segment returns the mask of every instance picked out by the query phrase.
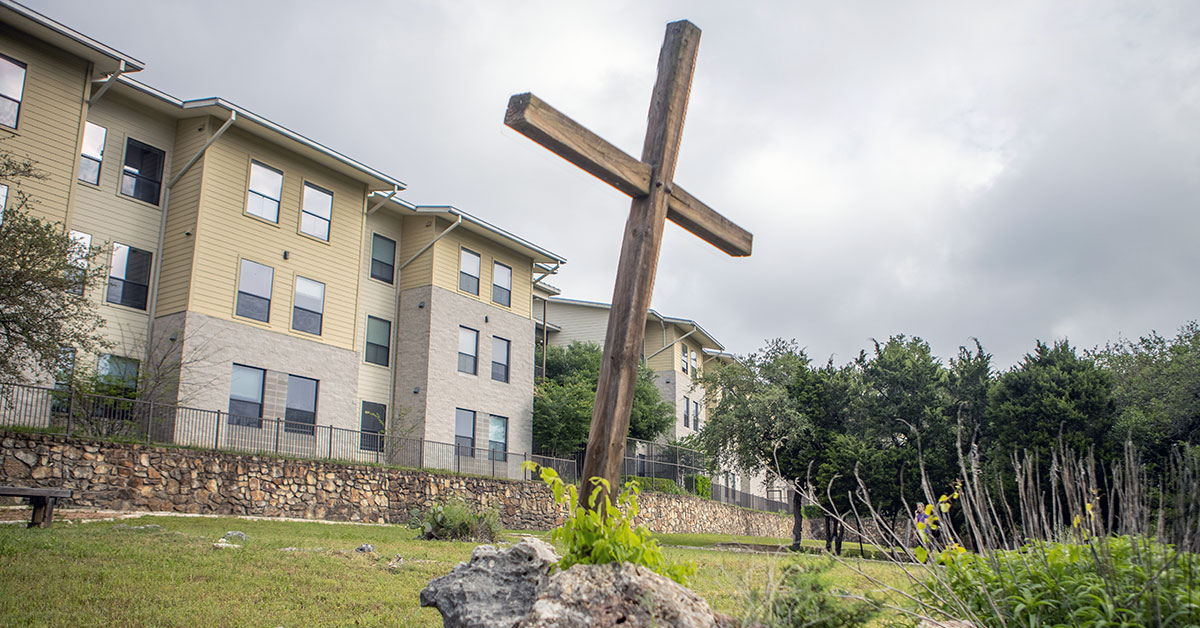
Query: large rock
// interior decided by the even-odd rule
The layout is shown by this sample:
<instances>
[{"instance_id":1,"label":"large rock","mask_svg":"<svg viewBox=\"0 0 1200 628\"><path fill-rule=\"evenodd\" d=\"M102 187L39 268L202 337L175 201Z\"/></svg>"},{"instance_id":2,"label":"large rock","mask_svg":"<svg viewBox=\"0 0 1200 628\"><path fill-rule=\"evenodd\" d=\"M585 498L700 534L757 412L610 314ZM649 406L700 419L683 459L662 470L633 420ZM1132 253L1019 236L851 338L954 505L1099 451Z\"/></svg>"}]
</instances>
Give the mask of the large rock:
<instances>
[{"instance_id":1,"label":"large rock","mask_svg":"<svg viewBox=\"0 0 1200 628\"><path fill-rule=\"evenodd\" d=\"M702 598L673 581L640 566L623 563L600 565L576 565L565 571L555 574L536 600L528 616L519 624L519 628L615 627L630 628L653 627L694 628L732 628L737 622L726 616L714 613Z\"/></svg>"},{"instance_id":2,"label":"large rock","mask_svg":"<svg viewBox=\"0 0 1200 628\"><path fill-rule=\"evenodd\" d=\"M560 559L551 545L536 538L528 537L504 550L487 544L474 549L469 563L460 563L448 574L432 581L420 594L420 605L436 607L442 615L445 628L510 628L527 615L535 599L547 583L551 567Z\"/></svg>"}]
</instances>

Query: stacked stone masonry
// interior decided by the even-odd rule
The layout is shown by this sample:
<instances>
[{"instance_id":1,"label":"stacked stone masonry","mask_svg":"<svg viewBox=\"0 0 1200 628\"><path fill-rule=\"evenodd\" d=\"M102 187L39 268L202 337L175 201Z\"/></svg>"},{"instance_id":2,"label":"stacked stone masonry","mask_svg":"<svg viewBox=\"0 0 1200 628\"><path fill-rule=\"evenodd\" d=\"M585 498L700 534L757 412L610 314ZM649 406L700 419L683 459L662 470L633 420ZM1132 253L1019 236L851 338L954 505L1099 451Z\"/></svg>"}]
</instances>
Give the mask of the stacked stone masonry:
<instances>
[{"instance_id":1,"label":"stacked stone masonry","mask_svg":"<svg viewBox=\"0 0 1200 628\"><path fill-rule=\"evenodd\" d=\"M78 495L61 506L118 510L267 516L403 524L411 520L413 512L456 497L478 507L497 509L502 525L515 529L548 529L560 523L563 513L552 501L550 491L539 482L450 475L413 470L234 454L212 451L87 440L50 434L32 434L0 430L0 484L75 489ZM640 497L638 523L655 532L790 536L791 517L748 510L695 497L645 493Z\"/></svg>"}]
</instances>

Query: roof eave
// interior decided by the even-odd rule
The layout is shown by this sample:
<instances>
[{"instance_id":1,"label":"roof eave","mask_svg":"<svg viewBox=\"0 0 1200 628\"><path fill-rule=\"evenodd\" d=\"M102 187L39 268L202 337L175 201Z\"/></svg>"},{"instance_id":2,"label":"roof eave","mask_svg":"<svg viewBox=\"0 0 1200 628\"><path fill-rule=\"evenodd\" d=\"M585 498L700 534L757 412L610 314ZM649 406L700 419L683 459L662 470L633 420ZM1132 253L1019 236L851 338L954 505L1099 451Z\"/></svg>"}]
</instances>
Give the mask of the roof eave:
<instances>
[{"instance_id":1,"label":"roof eave","mask_svg":"<svg viewBox=\"0 0 1200 628\"><path fill-rule=\"evenodd\" d=\"M0 0L0 9L7 12L3 20L16 28L32 35L68 52L93 63L99 74L107 74L117 71L124 62L124 72L135 72L144 69L145 64L139 60L93 39L27 7L10 0Z\"/></svg>"}]
</instances>

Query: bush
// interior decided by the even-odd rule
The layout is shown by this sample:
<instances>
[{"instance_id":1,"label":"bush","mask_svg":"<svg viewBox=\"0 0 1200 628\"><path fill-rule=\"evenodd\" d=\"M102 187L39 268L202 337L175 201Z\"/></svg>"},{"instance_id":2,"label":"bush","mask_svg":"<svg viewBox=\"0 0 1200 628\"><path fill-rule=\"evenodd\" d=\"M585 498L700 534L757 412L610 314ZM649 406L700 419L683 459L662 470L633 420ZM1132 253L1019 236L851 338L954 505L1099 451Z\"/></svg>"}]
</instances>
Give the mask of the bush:
<instances>
[{"instance_id":1,"label":"bush","mask_svg":"<svg viewBox=\"0 0 1200 628\"><path fill-rule=\"evenodd\" d=\"M601 488L609 490L608 482L601 478L591 478L589 484L594 487L589 497L589 509L579 505L576 486L564 484L555 470L526 460L522 465L525 470L540 471L540 478L550 487L555 501L566 510L567 516L562 525L552 531L552 538L566 547L558 567L565 570L576 564L602 564L625 562L640 565L684 585L697 569L693 563L671 564L667 563L658 544L644 527L631 525L638 511L637 499L639 489L636 481L626 482L614 506L605 495L602 511L597 509Z\"/></svg>"},{"instance_id":2,"label":"bush","mask_svg":"<svg viewBox=\"0 0 1200 628\"><path fill-rule=\"evenodd\" d=\"M427 540L467 540L481 542L493 542L497 540L500 530L497 513L493 510L480 511L470 507L464 502L458 500L434 505L420 516L418 522L421 532L421 538Z\"/></svg>"},{"instance_id":3,"label":"bush","mask_svg":"<svg viewBox=\"0 0 1200 628\"><path fill-rule=\"evenodd\" d=\"M683 495L685 493L674 480L667 478L655 478L635 476L627 478L628 481L636 481L640 489L649 492L663 493L677 495Z\"/></svg>"},{"instance_id":4,"label":"bush","mask_svg":"<svg viewBox=\"0 0 1200 628\"><path fill-rule=\"evenodd\" d=\"M711 491L711 480L709 477L702 475L687 476L690 478L695 490L695 494L700 497L706 499L711 499L712 494Z\"/></svg>"},{"instance_id":5,"label":"bush","mask_svg":"<svg viewBox=\"0 0 1200 628\"><path fill-rule=\"evenodd\" d=\"M820 519L824 518L825 514L821 507L815 504L803 505L800 512L803 519Z\"/></svg>"},{"instance_id":6,"label":"bush","mask_svg":"<svg viewBox=\"0 0 1200 628\"><path fill-rule=\"evenodd\" d=\"M1006 622L1024 625L1074 625L1173 626L1200 625L1200 589L1194 585L1200 576L1200 558L1142 536L1118 536L1070 543L1036 542L1016 550L992 552L989 556L949 551L941 553L939 560L946 567L941 579L979 619L978 625L1003 626ZM925 601L934 607L942 607L932 591L926 591Z\"/></svg>"},{"instance_id":7,"label":"bush","mask_svg":"<svg viewBox=\"0 0 1200 628\"><path fill-rule=\"evenodd\" d=\"M872 600L853 600L842 597L825 585L821 575L833 565L832 559L818 563L805 565L797 564L788 567L781 578L764 592L752 591L747 606L747 616L744 624L759 625L771 628L827 627L860 626L872 619L880 610L880 604Z\"/></svg>"}]
</instances>

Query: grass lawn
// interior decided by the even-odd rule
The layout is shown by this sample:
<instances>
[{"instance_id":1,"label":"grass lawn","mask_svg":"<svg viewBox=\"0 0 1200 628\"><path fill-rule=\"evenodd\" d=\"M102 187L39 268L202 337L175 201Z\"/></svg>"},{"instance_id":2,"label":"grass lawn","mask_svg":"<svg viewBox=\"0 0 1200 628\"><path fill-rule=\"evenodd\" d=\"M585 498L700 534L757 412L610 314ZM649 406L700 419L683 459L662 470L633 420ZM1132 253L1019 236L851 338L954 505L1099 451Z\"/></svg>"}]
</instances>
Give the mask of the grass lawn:
<instances>
[{"instance_id":1,"label":"grass lawn","mask_svg":"<svg viewBox=\"0 0 1200 628\"><path fill-rule=\"evenodd\" d=\"M432 542L416 540L416 531L397 526L353 525L195 517L145 517L118 522L58 523L51 529L28 529L20 525L0 525L0 625L7 626L276 626L442 626L438 611L418 607L419 590L469 556L474 543ZM737 616L744 606L747 593L793 560L825 560L813 557L726 552L700 549L666 548L670 560L693 560L701 567L691 586L717 609ZM689 542L673 540L681 535L663 535L662 543L705 546L720 542L777 543L779 539L687 535ZM860 593L876 588L847 567L837 566L828 573L831 583ZM863 561L862 568L888 582L903 585L903 572L891 565ZM211 545L228 530L244 531L250 538L239 550L214 550ZM375 554L358 554L353 549L366 542L375 546ZM404 565L390 570L388 564L397 553L404 558ZM133 530L119 526L158 525L161 529ZM292 546L300 551L281 551Z\"/></svg>"}]
</instances>

